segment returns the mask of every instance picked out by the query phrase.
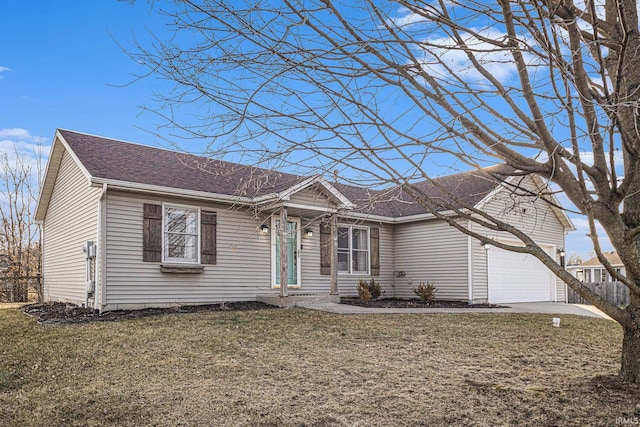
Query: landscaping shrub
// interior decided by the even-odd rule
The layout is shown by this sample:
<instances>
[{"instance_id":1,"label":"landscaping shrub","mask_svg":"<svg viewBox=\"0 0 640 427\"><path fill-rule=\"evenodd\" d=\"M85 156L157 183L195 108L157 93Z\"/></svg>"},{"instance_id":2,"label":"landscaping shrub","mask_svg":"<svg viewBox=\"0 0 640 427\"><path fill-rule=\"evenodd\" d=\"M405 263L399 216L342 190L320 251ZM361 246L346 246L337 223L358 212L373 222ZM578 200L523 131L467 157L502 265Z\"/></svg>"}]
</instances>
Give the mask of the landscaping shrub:
<instances>
[{"instance_id":1,"label":"landscaping shrub","mask_svg":"<svg viewBox=\"0 0 640 427\"><path fill-rule=\"evenodd\" d=\"M368 285L369 291L370 293L371 299L376 300L381 296L382 292L380 284L378 283L373 279L372 278Z\"/></svg>"},{"instance_id":2,"label":"landscaping shrub","mask_svg":"<svg viewBox=\"0 0 640 427\"><path fill-rule=\"evenodd\" d=\"M365 303L369 302L372 296L370 291L369 284L366 280L362 279L360 279L358 284L357 289L360 300L364 303Z\"/></svg>"},{"instance_id":3,"label":"landscaping shrub","mask_svg":"<svg viewBox=\"0 0 640 427\"><path fill-rule=\"evenodd\" d=\"M413 289L414 293L425 303L432 303L435 299L435 292L436 288L434 284L430 282L421 282L417 287Z\"/></svg>"}]
</instances>

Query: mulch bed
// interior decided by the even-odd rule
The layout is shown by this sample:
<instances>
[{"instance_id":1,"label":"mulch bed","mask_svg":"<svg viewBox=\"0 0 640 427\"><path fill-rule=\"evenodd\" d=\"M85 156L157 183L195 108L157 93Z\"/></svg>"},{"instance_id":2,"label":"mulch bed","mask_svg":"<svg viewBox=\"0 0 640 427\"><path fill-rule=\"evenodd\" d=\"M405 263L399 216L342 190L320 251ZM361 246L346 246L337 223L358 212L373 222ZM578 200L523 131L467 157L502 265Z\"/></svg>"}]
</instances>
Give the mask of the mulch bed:
<instances>
[{"instance_id":1,"label":"mulch bed","mask_svg":"<svg viewBox=\"0 0 640 427\"><path fill-rule=\"evenodd\" d=\"M356 306L378 308L506 308L504 306L493 304L468 304L467 302L459 301L438 300L430 303L426 303L419 299L409 299L387 298L380 299L364 303L358 298L345 298L341 298L341 303Z\"/></svg>"},{"instance_id":2,"label":"mulch bed","mask_svg":"<svg viewBox=\"0 0 640 427\"><path fill-rule=\"evenodd\" d=\"M152 308L137 310L118 310L105 312L101 314L91 309L82 307L72 304L58 302L39 304L31 304L23 307L23 312L29 316L37 317L39 323L46 324L69 323L79 323L126 320L172 313L188 313L218 311L247 311L269 309L275 307L261 302L250 301L248 302L238 302L218 304L181 306L169 308Z\"/></svg>"},{"instance_id":3,"label":"mulch bed","mask_svg":"<svg viewBox=\"0 0 640 427\"><path fill-rule=\"evenodd\" d=\"M85 308L72 304L59 302L39 304L31 304L23 307L23 312L29 316L38 317L38 322L44 324L79 323L113 321L132 319L174 313L187 313L221 311L248 311L269 309L275 307L261 302L249 301L218 304L181 306L169 308L152 308L137 310L119 310L105 312L101 314L89 308ZM440 300L429 303L425 303L418 299L408 299L386 298L364 303L358 298L342 297L340 303L364 307L381 308L500 308L505 306L490 304L470 304L460 301L446 301Z\"/></svg>"}]
</instances>

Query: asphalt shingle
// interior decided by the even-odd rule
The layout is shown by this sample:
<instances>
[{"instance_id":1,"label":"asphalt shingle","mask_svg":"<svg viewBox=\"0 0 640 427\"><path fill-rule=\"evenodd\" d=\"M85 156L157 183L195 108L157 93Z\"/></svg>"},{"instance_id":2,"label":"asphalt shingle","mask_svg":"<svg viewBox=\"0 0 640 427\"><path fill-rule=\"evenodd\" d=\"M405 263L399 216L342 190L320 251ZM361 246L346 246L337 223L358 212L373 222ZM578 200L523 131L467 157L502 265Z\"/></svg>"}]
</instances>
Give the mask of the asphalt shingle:
<instances>
[{"instance_id":1,"label":"asphalt shingle","mask_svg":"<svg viewBox=\"0 0 640 427\"><path fill-rule=\"evenodd\" d=\"M307 177L218 160L66 130L59 131L79 160L93 177L134 183L232 196L255 197L283 191L306 179ZM386 189L371 189L341 184L332 184L357 206L356 211L363 213L388 217L404 217L429 212L428 207L438 210L447 210L447 204L457 199L466 205L475 206L498 185L506 169L503 165L491 168L455 174L412 184L410 188L403 186L392 186ZM429 202L418 203L411 194L423 195Z\"/></svg>"}]
</instances>

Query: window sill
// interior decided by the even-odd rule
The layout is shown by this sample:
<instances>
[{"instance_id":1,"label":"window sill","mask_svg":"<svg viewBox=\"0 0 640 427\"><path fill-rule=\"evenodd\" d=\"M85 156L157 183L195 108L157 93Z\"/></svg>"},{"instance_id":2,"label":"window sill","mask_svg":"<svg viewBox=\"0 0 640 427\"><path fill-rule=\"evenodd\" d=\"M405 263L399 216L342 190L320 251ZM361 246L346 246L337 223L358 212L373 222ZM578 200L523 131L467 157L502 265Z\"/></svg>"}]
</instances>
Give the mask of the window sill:
<instances>
[{"instance_id":1,"label":"window sill","mask_svg":"<svg viewBox=\"0 0 640 427\"><path fill-rule=\"evenodd\" d=\"M161 272L164 273L190 274L202 274L204 271L204 265L196 264L192 265L188 264L161 264Z\"/></svg>"}]
</instances>

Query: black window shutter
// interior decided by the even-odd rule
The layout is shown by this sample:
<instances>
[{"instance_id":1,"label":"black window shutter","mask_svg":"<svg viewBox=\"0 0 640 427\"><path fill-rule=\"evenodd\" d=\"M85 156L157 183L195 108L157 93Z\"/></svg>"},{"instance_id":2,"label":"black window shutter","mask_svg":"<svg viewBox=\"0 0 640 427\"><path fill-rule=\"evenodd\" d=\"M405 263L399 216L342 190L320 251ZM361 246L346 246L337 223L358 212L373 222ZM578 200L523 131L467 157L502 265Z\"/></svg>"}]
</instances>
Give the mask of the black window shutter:
<instances>
[{"instance_id":1,"label":"black window shutter","mask_svg":"<svg viewBox=\"0 0 640 427\"><path fill-rule=\"evenodd\" d=\"M208 211L201 211L201 264L216 264L217 251L216 248L217 218L217 213Z\"/></svg>"},{"instance_id":2,"label":"black window shutter","mask_svg":"<svg viewBox=\"0 0 640 427\"><path fill-rule=\"evenodd\" d=\"M162 205L148 204L143 204L143 262L161 262L162 254Z\"/></svg>"},{"instance_id":3,"label":"black window shutter","mask_svg":"<svg viewBox=\"0 0 640 427\"><path fill-rule=\"evenodd\" d=\"M373 226L370 230L370 236L371 270L371 276L380 276L380 264L379 241L379 228L373 228Z\"/></svg>"},{"instance_id":4,"label":"black window shutter","mask_svg":"<svg viewBox=\"0 0 640 427\"><path fill-rule=\"evenodd\" d=\"M320 275L331 275L331 228L330 224L324 223L320 223Z\"/></svg>"}]
</instances>

